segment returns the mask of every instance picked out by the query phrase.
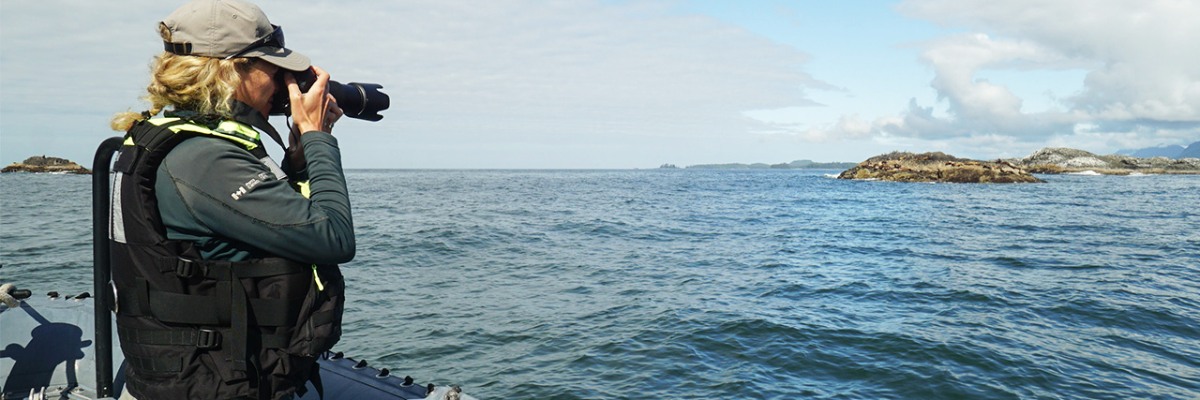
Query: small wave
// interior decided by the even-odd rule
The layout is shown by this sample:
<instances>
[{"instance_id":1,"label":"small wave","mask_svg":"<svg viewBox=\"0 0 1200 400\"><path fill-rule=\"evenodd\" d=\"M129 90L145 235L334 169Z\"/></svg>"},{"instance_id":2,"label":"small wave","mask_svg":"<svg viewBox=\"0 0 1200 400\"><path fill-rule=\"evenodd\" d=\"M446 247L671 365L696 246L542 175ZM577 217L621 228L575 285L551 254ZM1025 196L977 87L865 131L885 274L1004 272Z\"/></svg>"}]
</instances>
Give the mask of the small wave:
<instances>
[{"instance_id":1,"label":"small wave","mask_svg":"<svg viewBox=\"0 0 1200 400\"><path fill-rule=\"evenodd\" d=\"M1066 173L1066 175L1070 175L1091 176L1100 176L1104 174L1102 174L1093 170L1087 170L1083 171L1077 172L1072 172Z\"/></svg>"},{"instance_id":2,"label":"small wave","mask_svg":"<svg viewBox=\"0 0 1200 400\"><path fill-rule=\"evenodd\" d=\"M1200 217L1191 179L1170 175L1139 179L1060 177L1078 184L1041 186L1034 190L979 190L962 187L829 183L831 170L797 176L764 172L690 172L684 175L623 171L546 172L446 171L350 172L350 183L372 190L352 190L360 255L342 270L358 301L348 304L340 350L391 365L424 365L423 380L455 380L496 398L1042 398L1193 398L1200 366L1194 338L1200 337L1200 286L1195 280L1200 235L1183 233ZM0 175L0 274L43 292L78 293L90 289L90 226L86 176Z\"/></svg>"},{"instance_id":3,"label":"small wave","mask_svg":"<svg viewBox=\"0 0 1200 400\"><path fill-rule=\"evenodd\" d=\"M839 174L823 174L823 175L825 178L836 179L839 177Z\"/></svg>"}]
</instances>

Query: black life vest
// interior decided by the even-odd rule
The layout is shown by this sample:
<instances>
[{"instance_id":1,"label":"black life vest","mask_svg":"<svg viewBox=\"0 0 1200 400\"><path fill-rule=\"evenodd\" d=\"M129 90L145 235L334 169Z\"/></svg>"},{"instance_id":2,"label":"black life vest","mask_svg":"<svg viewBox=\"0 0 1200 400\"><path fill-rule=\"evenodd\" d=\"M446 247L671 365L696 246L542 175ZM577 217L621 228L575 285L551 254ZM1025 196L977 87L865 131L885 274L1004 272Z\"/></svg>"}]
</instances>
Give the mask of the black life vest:
<instances>
[{"instance_id":1,"label":"black life vest","mask_svg":"<svg viewBox=\"0 0 1200 400\"><path fill-rule=\"evenodd\" d=\"M270 166L277 179L286 178L268 156L252 127L234 120L157 118L137 122L129 131L113 168L115 172L110 233L118 333L127 364L127 388L140 399L227 398L278 398L305 391L304 383L311 379L320 390L315 357L329 349L340 339L345 286L338 266L306 264L279 257L269 257L238 262L203 260L191 243L167 239L154 192L157 170L166 155L183 140L197 136L219 137L237 143Z\"/></svg>"}]
</instances>

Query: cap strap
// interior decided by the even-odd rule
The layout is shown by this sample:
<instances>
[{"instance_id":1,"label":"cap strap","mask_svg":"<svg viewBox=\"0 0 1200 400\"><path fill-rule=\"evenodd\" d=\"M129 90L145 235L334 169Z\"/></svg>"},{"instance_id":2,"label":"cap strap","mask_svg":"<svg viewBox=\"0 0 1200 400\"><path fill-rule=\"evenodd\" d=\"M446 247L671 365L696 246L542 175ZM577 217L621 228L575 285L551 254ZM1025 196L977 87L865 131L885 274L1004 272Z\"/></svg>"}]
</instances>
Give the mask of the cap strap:
<instances>
[{"instance_id":1,"label":"cap strap","mask_svg":"<svg viewBox=\"0 0 1200 400\"><path fill-rule=\"evenodd\" d=\"M175 54L180 55L190 55L193 47L192 43L175 43L164 41L164 47L165 51Z\"/></svg>"}]
</instances>

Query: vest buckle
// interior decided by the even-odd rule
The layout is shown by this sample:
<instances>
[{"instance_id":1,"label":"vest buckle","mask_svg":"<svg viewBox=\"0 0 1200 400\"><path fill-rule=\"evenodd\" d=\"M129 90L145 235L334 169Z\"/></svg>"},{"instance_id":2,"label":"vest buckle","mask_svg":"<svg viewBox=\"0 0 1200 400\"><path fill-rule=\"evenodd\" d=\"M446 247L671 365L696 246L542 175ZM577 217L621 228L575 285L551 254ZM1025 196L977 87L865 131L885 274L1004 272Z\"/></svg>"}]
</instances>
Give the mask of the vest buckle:
<instances>
[{"instance_id":1,"label":"vest buckle","mask_svg":"<svg viewBox=\"0 0 1200 400\"><path fill-rule=\"evenodd\" d=\"M186 259L182 257L178 257L177 259L175 271L176 275L182 278L190 278L194 276L198 269L196 261Z\"/></svg>"},{"instance_id":2,"label":"vest buckle","mask_svg":"<svg viewBox=\"0 0 1200 400\"><path fill-rule=\"evenodd\" d=\"M211 349L219 347L221 340L221 335L219 331L206 329L197 329L196 334L196 347L200 349Z\"/></svg>"}]
</instances>

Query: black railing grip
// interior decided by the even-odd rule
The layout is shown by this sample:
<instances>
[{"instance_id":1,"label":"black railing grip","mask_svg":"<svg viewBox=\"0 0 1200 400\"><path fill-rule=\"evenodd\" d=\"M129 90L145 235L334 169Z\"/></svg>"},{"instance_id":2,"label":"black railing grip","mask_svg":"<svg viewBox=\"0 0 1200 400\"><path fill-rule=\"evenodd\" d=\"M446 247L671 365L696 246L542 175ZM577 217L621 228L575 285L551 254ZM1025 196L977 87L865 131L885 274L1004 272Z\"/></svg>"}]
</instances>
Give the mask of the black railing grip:
<instances>
[{"instance_id":1,"label":"black railing grip","mask_svg":"<svg viewBox=\"0 0 1200 400\"><path fill-rule=\"evenodd\" d=\"M114 299L110 283L111 279L110 249L108 236L110 211L110 173L113 156L120 148L123 142L122 137L113 137L103 141L97 149L93 164L93 200L93 228L94 286L94 313L96 372L97 395L101 398L113 397L113 372L111 310L111 303Z\"/></svg>"}]
</instances>

